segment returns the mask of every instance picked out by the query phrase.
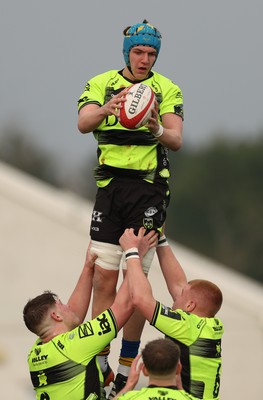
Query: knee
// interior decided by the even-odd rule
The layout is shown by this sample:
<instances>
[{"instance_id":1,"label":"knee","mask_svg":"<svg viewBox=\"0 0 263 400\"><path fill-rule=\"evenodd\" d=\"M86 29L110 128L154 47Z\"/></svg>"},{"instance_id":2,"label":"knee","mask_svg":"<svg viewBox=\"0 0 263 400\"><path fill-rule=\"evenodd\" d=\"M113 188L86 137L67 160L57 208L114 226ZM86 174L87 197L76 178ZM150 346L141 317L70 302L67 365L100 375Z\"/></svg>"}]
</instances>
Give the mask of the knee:
<instances>
[{"instance_id":1,"label":"knee","mask_svg":"<svg viewBox=\"0 0 263 400\"><path fill-rule=\"evenodd\" d=\"M106 270L96 265L95 268L94 276L93 281L93 290L102 297L106 297L115 295L116 291L116 288L118 280L118 271L112 271Z\"/></svg>"}]
</instances>

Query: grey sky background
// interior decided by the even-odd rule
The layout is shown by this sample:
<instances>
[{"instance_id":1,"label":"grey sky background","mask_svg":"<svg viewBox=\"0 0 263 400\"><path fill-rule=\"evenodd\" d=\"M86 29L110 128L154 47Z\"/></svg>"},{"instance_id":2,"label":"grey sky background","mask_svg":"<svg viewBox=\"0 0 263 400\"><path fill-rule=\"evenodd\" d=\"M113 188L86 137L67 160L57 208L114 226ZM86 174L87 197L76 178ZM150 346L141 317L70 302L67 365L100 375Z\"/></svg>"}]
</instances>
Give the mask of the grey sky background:
<instances>
[{"instance_id":1,"label":"grey sky background","mask_svg":"<svg viewBox=\"0 0 263 400\"><path fill-rule=\"evenodd\" d=\"M151 0L113 0L109 2L105 0L90 1L48 0L40 2L36 0L2 0L0 16L1 58L1 80L0 135L7 126L19 127L58 159L59 165L73 167L95 152L96 144L92 135L81 135L77 129L77 101L84 88L86 81L93 76L109 69L121 69L124 64L122 53L123 29L146 18L161 31L163 39L161 51L155 66L155 70L169 77L181 87L184 96L185 110L184 145L203 146L214 138L219 131L226 130L232 138L255 137L263 127L262 96L262 81L263 61L262 44L263 30L262 26L263 0L226 0L216 1L208 0L188 1L166 0L161 1Z\"/></svg>"}]
</instances>

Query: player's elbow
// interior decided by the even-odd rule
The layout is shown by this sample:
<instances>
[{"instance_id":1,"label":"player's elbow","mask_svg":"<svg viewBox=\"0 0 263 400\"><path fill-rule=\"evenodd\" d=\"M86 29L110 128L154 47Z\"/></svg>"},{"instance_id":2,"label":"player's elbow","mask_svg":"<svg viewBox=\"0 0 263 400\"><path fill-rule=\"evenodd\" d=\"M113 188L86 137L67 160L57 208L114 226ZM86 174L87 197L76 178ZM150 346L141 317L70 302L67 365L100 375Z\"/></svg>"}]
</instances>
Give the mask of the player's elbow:
<instances>
[{"instance_id":1,"label":"player's elbow","mask_svg":"<svg viewBox=\"0 0 263 400\"><path fill-rule=\"evenodd\" d=\"M156 305L156 301L150 293L146 294L145 296L145 294L132 296L132 303L134 307L134 309L137 309L140 313L146 320L151 321Z\"/></svg>"},{"instance_id":2,"label":"player's elbow","mask_svg":"<svg viewBox=\"0 0 263 400\"><path fill-rule=\"evenodd\" d=\"M144 301L143 295L140 293L132 292L131 295L131 302L133 306L133 307L138 308L140 308L140 305L142 305Z\"/></svg>"},{"instance_id":3,"label":"player's elbow","mask_svg":"<svg viewBox=\"0 0 263 400\"><path fill-rule=\"evenodd\" d=\"M81 119L78 121L78 129L80 133L84 134L88 132L87 128Z\"/></svg>"},{"instance_id":4,"label":"player's elbow","mask_svg":"<svg viewBox=\"0 0 263 400\"><path fill-rule=\"evenodd\" d=\"M92 131L92 126L91 121L88 114L87 113L85 109L81 109L78 116L78 130L83 134L87 133Z\"/></svg>"},{"instance_id":5,"label":"player's elbow","mask_svg":"<svg viewBox=\"0 0 263 400\"><path fill-rule=\"evenodd\" d=\"M183 141L181 135L179 136L180 135L176 136L171 144L170 149L173 151L177 151L182 147Z\"/></svg>"}]
</instances>

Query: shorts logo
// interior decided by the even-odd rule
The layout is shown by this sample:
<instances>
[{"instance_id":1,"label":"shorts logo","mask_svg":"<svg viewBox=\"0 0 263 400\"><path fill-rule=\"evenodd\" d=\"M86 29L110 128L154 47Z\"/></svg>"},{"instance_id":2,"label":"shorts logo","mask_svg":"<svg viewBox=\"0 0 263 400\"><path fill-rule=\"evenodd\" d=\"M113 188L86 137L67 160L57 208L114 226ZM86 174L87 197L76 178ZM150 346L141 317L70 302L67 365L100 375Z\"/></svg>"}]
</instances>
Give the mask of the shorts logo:
<instances>
[{"instance_id":1,"label":"shorts logo","mask_svg":"<svg viewBox=\"0 0 263 400\"><path fill-rule=\"evenodd\" d=\"M101 215L102 217L102 212L96 211L94 210L92 214L92 221L98 222L102 222L102 220Z\"/></svg>"},{"instance_id":2,"label":"shorts logo","mask_svg":"<svg viewBox=\"0 0 263 400\"><path fill-rule=\"evenodd\" d=\"M102 317L98 317L97 320L98 321L100 322L99 327L100 325L101 331L97 333L100 335L103 335L108 333L112 331L111 330L110 324L104 312L101 316Z\"/></svg>"},{"instance_id":3,"label":"shorts logo","mask_svg":"<svg viewBox=\"0 0 263 400\"><path fill-rule=\"evenodd\" d=\"M79 338L82 338L94 335L94 332L90 323L88 322L85 323L79 326L78 330L79 336Z\"/></svg>"},{"instance_id":4,"label":"shorts logo","mask_svg":"<svg viewBox=\"0 0 263 400\"><path fill-rule=\"evenodd\" d=\"M156 207L150 207L145 211L145 215L146 217L150 217L156 214L158 211Z\"/></svg>"},{"instance_id":5,"label":"shorts logo","mask_svg":"<svg viewBox=\"0 0 263 400\"><path fill-rule=\"evenodd\" d=\"M152 229L153 227L153 219L151 218L144 218L143 221L143 225L145 229Z\"/></svg>"}]
</instances>

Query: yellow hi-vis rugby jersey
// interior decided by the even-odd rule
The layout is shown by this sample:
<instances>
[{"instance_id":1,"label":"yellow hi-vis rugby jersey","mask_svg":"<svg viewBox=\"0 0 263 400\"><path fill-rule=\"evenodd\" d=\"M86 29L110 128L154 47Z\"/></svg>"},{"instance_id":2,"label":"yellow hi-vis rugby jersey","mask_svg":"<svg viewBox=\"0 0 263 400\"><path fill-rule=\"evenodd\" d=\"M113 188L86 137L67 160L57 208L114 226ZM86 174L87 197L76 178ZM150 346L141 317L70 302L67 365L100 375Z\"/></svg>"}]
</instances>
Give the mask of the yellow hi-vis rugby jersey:
<instances>
[{"instance_id":1,"label":"yellow hi-vis rugby jersey","mask_svg":"<svg viewBox=\"0 0 263 400\"><path fill-rule=\"evenodd\" d=\"M144 179L151 183L155 182L166 183L170 175L169 169L168 150L162 146L158 140L149 132L145 126L139 128L135 130L126 129L120 124L118 118L112 115L106 117L93 133L98 143L98 148L97 152L98 160L98 166L95 171L95 178L98 186L103 187L107 185L113 177L140 179ZM87 82L85 89L78 101L78 110L89 104L96 104L101 106L108 102L112 96L135 83L128 80L122 76L121 71L115 70L111 70L94 77ZM151 87L154 92L159 105L159 122L162 123L162 115L168 113L173 113L178 115L183 119L183 98L182 93L179 87L169 79L160 74L155 72L151 72L150 76L141 82Z\"/></svg>"},{"instance_id":2,"label":"yellow hi-vis rugby jersey","mask_svg":"<svg viewBox=\"0 0 263 400\"><path fill-rule=\"evenodd\" d=\"M138 400L136 399L145 400L195 400L195 398L190 395L183 390L179 390L175 387L160 387L152 385L138 390L133 390L126 393L120 396L119 398L125 400Z\"/></svg>"},{"instance_id":3,"label":"yellow hi-vis rugby jersey","mask_svg":"<svg viewBox=\"0 0 263 400\"><path fill-rule=\"evenodd\" d=\"M28 357L28 362L31 379L36 395L36 400L93 400L105 399L105 392L103 388L104 379L97 361L96 355L117 336L117 325L113 313L109 309L94 319L86 322L71 331L61 334L55 337L50 341L46 343L41 343L40 338L36 341L31 350Z\"/></svg>"},{"instance_id":4,"label":"yellow hi-vis rugby jersey","mask_svg":"<svg viewBox=\"0 0 263 400\"><path fill-rule=\"evenodd\" d=\"M193 314L185 312L179 309L174 310L157 302L154 314L151 323L155 327L177 343L181 350L181 360L183 369L181 374L183 386L187 392L200 399L210 400L219 399L220 380L221 372L221 340L224 331L222 321L218 318L203 318Z\"/></svg>"}]
</instances>

